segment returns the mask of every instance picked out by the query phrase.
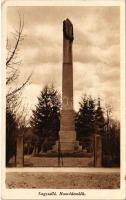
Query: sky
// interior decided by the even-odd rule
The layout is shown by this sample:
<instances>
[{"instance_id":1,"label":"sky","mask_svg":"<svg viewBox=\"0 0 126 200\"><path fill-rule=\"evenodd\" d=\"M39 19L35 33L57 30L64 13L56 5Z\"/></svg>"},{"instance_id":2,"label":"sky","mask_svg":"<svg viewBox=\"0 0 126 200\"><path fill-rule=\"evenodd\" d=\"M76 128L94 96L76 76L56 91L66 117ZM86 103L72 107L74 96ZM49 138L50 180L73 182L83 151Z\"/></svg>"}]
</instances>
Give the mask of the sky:
<instances>
[{"instance_id":1,"label":"sky","mask_svg":"<svg viewBox=\"0 0 126 200\"><path fill-rule=\"evenodd\" d=\"M58 7L48 7L44 6L34 7L36 6L28 7L30 6L22 7L8 7L7 12L7 36L12 46L13 44L13 34L19 25L19 19L18 12L22 15L24 15L24 30L23 28L24 40L21 42L19 54L22 63L20 67L20 75L18 79L14 84L19 85L24 81L32 71L32 76L30 82L24 90L22 96L24 106L25 104L30 117L32 110L38 102L37 98L40 94L40 92L45 85L50 84L48 85L54 84L55 88L61 92L62 82L62 74L63 32L63 19L69 18L73 25L74 32L73 51L73 55L74 99L74 109L77 111L79 107L79 102L84 94L90 95L94 98L101 97L101 103L104 107L107 105L111 105L112 109L112 117L116 119L120 119L120 43L120 12L119 7L115 6L111 7L91 6L71 7L73 6Z\"/></svg>"}]
</instances>

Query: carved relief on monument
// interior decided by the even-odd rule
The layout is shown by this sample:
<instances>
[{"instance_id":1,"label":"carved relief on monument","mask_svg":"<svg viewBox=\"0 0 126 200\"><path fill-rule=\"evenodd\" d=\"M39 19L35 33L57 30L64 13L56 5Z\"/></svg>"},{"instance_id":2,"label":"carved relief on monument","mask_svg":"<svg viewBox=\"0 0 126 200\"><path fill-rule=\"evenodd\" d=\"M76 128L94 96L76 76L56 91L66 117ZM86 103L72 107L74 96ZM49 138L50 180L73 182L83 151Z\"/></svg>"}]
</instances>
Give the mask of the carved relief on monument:
<instances>
[{"instance_id":1,"label":"carved relief on monument","mask_svg":"<svg viewBox=\"0 0 126 200\"><path fill-rule=\"evenodd\" d=\"M67 19L63 21L63 32L66 39L71 41L72 42L74 38L73 33L73 26L69 19Z\"/></svg>"}]
</instances>

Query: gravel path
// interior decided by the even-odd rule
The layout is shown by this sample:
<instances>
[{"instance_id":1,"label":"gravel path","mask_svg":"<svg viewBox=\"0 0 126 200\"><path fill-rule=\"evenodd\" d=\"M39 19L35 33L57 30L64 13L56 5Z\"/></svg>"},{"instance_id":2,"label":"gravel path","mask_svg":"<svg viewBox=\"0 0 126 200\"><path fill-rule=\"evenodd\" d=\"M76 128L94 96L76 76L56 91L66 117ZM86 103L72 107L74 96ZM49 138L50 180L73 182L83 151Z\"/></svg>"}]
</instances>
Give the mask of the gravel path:
<instances>
[{"instance_id":1,"label":"gravel path","mask_svg":"<svg viewBox=\"0 0 126 200\"><path fill-rule=\"evenodd\" d=\"M120 187L120 176L118 172L116 173L86 173L72 172L74 173L66 172L54 172L56 173L50 172L7 172L6 175L6 182L7 188L50 188L55 189L53 188L62 189L72 189L70 188L76 189L80 188L81 189L116 189Z\"/></svg>"}]
</instances>

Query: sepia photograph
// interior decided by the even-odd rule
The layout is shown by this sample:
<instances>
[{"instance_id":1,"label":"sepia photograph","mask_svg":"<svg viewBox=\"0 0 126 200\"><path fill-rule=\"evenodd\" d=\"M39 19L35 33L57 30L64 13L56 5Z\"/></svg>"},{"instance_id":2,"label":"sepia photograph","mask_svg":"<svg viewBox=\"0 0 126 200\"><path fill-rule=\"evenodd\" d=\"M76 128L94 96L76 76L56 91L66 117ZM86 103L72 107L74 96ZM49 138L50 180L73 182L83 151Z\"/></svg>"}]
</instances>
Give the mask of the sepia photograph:
<instances>
[{"instance_id":1,"label":"sepia photograph","mask_svg":"<svg viewBox=\"0 0 126 200\"><path fill-rule=\"evenodd\" d=\"M112 5L102 4L98 5L74 4L52 4L30 5L30 1L26 6L25 3L6 6L6 10L5 14L6 18L5 44L6 48L5 55L6 84L5 88L6 92L5 127L5 184L6 190L13 191L17 189L40 189L37 198L41 199L66 198L88 199L84 189L106 189L114 192L121 190L121 168L122 170L121 154L124 143L121 143L122 133L125 139L125 134L123 130L123 121L120 120L124 113L122 110L122 72L123 68L121 50L125 46L121 46L121 35L123 29L121 29L121 6L118 4ZM44 193L44 189L54 189L50 192ZM57 189L64 189L64 192L58 190L59 192L53 191ZM76 189L68 193L67 189Z\"/></svg>"}]
</instances>

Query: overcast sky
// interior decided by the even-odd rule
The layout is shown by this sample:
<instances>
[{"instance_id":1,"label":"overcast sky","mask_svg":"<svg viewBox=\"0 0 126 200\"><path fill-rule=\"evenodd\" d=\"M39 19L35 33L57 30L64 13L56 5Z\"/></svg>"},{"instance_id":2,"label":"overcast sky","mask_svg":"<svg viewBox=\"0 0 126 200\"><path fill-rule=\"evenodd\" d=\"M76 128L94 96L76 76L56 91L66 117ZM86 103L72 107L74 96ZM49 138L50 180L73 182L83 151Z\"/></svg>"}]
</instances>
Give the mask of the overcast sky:
<instances>
[{"instance_id":1,"label":"overcast sky","mask_svg":"<svg viewBox=\"0 0 126 200\"><path fill-rule=\"evenodd\" d=\"M31 84L26 87L23 94L24 103L28 109L33 108L37 102L37 96L39 96L42 89L45 85L53 83L56 88L61 92L62 76L62 40L63 36L62 27L62 23L64 19L69 18L73 24L74 30L73 53L74 84L74 109L78 111L78 104L83 94L92 95L93 98L101 97L103 105L108 104L112 105L113 113L113 117L119 119L120 89L120 29L120 12L119 7L78 7L42 7L9 7L7 14L8 36L11 40L13 36L11 32L18 28L19 21L18 12L22 13L24 16L24 28L23 32L25 36L20 47L20 57L22 60L22 64L20 68L21 73L18 82L15 84L19 84L24 81L29 74L33 71L33 74L31 80Z\"/></svg>"}]
</instances>

